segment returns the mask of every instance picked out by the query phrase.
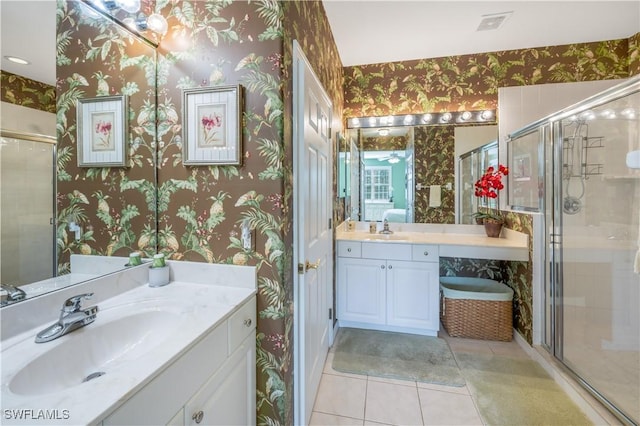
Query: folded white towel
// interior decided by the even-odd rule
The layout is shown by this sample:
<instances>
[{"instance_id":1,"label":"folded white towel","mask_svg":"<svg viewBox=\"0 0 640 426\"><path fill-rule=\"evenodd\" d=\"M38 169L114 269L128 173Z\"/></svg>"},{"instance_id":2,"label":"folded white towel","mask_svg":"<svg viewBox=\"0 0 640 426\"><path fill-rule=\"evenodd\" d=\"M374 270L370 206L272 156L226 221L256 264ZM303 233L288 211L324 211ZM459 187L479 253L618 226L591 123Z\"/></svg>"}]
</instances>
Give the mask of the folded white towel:
<instances>
[{"instance_id":1,"label":"folded white towel","mask_svg":"<svg viewBox=\"0 0 640 426\"><path fill-rule=\"evenodd\" d=\"M440 207L441 205L441 186L439 185L430 185L429 198L429 207Z\"/></svg>"}]
</instances>

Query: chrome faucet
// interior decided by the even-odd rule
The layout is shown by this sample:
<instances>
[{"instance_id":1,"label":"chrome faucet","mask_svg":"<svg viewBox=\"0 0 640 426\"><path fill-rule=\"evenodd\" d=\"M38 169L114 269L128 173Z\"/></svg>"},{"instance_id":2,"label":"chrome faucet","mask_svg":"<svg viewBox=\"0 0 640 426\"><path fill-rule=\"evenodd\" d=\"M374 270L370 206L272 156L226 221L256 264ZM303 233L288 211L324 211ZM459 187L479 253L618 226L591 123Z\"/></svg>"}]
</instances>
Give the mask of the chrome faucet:
<instances>
[{"instance_id":1,"label":"chrome faucet","mask_svg":"<svg viewBox=\"0 0 640 426\"><path fill-rule=\"evenodd\" d=\"M2 299L1 304L3 305L8 304L22 300L26 299L26 294L24 290L20 289L20 288L10 284L0 284L0 288L6 292L6 295L2 295Z\"/></svg>"},{"instance_id":2,"label":"chrome faucet","mask_svg":"<svg viewBox=\"0 0 640 426\"><path fill-rule=\"evenodd\" d=\"M389 224L387 219L384 219L383 225L383 229L380 232L380 234L393 234L393 230L392 232L389 228Z\"/></svg>"},{"instance_id":3,"label":"chrome faucet","mask_svg":"<svg viewBox=\"0 0 640 426\"><path fill-rule=\"evenodd\" d=\"M68 333L91 323L95 320L99 307L95 305L85 309L81 309L81 303L83 299L90 299L93 293L87 293L74 296L68 299L64 302L58 322L55 323L38 333L35 339L35 343L44 343L58 338Z\"/></svg>"}]
</instances>

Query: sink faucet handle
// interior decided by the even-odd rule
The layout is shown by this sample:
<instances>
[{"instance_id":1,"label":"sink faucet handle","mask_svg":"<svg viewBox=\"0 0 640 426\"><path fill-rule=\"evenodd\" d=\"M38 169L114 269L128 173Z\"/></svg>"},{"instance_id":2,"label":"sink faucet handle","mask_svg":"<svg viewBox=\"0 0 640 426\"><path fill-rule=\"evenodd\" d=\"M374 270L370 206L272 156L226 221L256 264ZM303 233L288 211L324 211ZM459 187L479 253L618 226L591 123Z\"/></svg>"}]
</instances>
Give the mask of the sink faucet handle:
<instances>
[{"instance_id":1,"label":"sink faucet handle","mask_svg":"<svg viewBox=\"0 0 640 426\"><path fill-rule=\"evenodd\" d=\"M90 299L94 293L86 293L71 297L64 302L62 310L63 313L71 313L79 311L81 306L81 301L84 299Z\"/></svg>"}]
</instances>

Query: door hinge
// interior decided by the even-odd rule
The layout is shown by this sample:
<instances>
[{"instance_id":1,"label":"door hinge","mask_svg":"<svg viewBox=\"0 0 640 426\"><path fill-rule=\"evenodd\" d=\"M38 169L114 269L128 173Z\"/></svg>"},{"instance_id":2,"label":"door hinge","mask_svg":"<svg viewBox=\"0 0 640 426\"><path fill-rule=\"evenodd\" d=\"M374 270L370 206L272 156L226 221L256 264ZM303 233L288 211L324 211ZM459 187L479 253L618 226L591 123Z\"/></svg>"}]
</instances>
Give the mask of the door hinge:
<instances>
[{"instance_id":1,"label":"door hinge","mask_svg":"<svg viewBox=\"0 0 640 426\"><path fill-rule=\"evenodd\" d=\"M332 218L329 219L328 229L332 229Z\"/></svg>"},{"instance_id":2,"label":"door hinge","mask_svg":"<svg viewBox=\"0 0 640 426\"><path fill-rule=\"evenodd\" d=\"M302 263L298 263L298 274L304 274L305 272L305 265Z\"/></svg>"},{"instance_id":3,"label":"door hinge","mask_svg":"<svg viewBox=\"0 0 640 426\"><path fill-rule=\"evenodd\" d=\"M333 319L332 312L332 308L329 308L329 319Z\"/></svg>"}]
</instances>

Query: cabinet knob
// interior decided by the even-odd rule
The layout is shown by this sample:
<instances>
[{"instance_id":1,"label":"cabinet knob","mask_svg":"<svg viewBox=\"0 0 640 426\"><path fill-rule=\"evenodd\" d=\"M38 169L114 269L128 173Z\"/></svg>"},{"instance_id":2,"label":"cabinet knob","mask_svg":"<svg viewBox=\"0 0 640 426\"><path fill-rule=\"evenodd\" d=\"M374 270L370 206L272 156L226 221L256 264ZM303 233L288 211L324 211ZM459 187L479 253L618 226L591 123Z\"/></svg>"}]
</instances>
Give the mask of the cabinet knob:
<instances>
[{"instance_id":1,"label":"cabinet knob","mask_svg":"<svg viewBox=\"0 0 640 426\"><path fill-rule=\"evenodd\" d=\"M193 414L192 418L198 425L202 421L204 416L204 412L201 410L196 413Z\"/></svg>"},{"instance_id":2,"label":"cabinet knob","mask_svg":"<svg viewBox=\"0 0 640 426\"><path fill-rule=\"evenodd\" d=\"M388 269L392 269L392 265L390 265L389 264Z\"/></svg>"},{"instance_id":3,"label":"cabinet knob","mask_svg":"<svg viewBox=\"0 0 640 426\"><path fill-rule=\"evenodd\" d=\"M385 269L385 265L381 265L381 269Z\"/></svg>"},{"instance_id":4,"label":"cabinet knob","mask_svg":"<svg viewBox=\"0 0 640 426\"><path fill-rule=\"evenodd\" d=\"M426 256L430 255L429 254L429 252L425 250L423 254Z\"/></svg>"},{"instance_id":5,"label":"cabinet knob","mask_svg":"<svg viewBox=\"0 0 640 426\"><path fill-rule=\"evenodd\" d=\"M243 323L246 327L250 327L252 324L252 319L250 318L246 318L248 319L245 319Z\"/></svg>"},{"instance_id":6,"label":"cabinet knob","mask_svg":"<svg viewBox=\"0 0 640 426\"><path fill-rule=\"evenodd\" d=\"M347 252L351 253L350 252L353 250L351 248L347 248Z\"/></svg>"}]
</instances>

